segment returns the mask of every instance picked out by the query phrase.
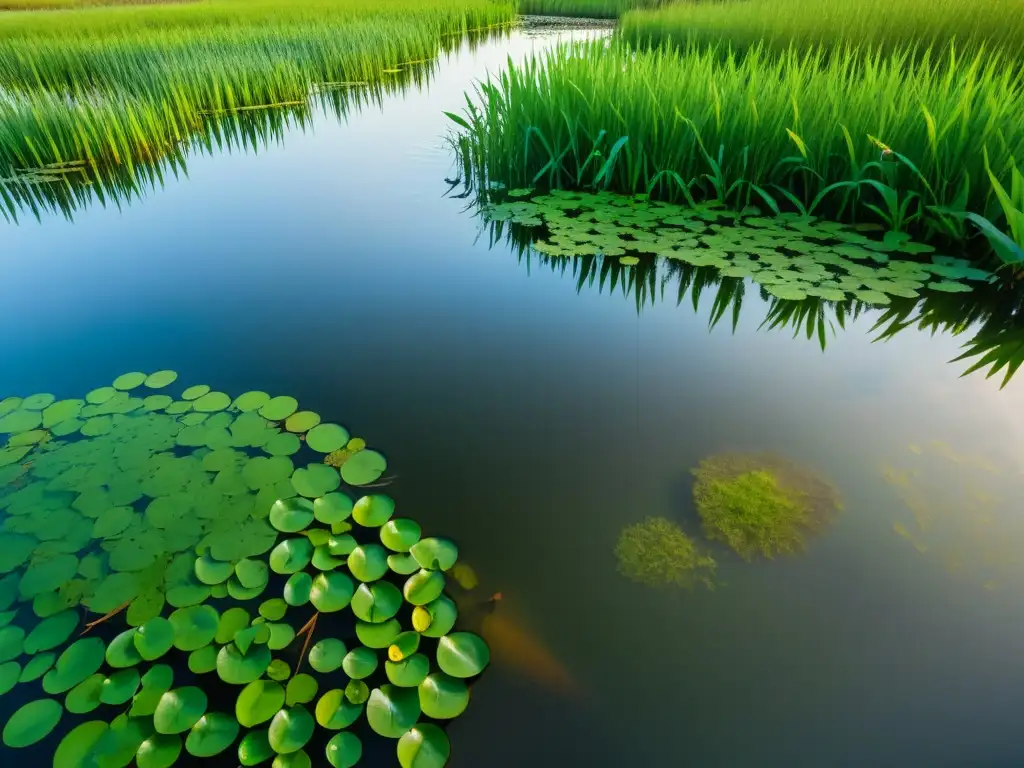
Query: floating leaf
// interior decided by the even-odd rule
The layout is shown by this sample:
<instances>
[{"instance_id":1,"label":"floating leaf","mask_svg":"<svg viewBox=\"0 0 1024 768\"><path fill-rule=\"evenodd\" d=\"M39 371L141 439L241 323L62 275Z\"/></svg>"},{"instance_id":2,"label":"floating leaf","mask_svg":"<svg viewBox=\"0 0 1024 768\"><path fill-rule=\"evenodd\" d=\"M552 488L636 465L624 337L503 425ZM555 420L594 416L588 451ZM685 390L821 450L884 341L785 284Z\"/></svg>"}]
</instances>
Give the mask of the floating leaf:
<instances>
[{"instance_id":1,"label":"floating leaf","mask_svg":"<svg viewBox=\"0 0 1024 768\"><path fill-rule=\"evenodd\" d=\"M357 764L362 756L362 743L356 735L350 732L342 732L337 734L328 741L325 751L328 762L335 768L351 768Z\"/></svg>"},{"instance_id":2,"label":"floating leaf","mask_svg":"<svg viewBox=\"0 0 1024 768\"><path fill-rule=\"evenodd\" d=\"M80 616L77 610L66 610L47 618L37 625L24 640L23 649L26 654L34 654L56 648L65 642L80 623ZM4 644L0 642L0 649ZM4 656L0 650L0 657Z\"/></svg>"},{"instance_id":3,"label":"floating leaf","mask_svg":"<svg viewBox=\"0 0 1024 768\"><path fill-rule=\"evenodd\" d=\"M313 510L315 518L326 525L333 525L349 518L352 513L354 505L350 497L340 492L333 492L316 499L313 503Z\"/></svg>"},{"instance_id":4,"label":"floating leaf","mask_svg":"<svg viewBox=\"0 0 1024 768\"><path fill-rule=\"evenodd\" d=\"M387 738L398 739L419 720L421 711L417 691L386 684L372 691L366 706L367 719L371 728L378 734Z\"/></svg>"},{"instance_id":5,"label":"floating leaf","mask_svg":"<svg viewBox=\"0 0 1024 768\"><path fill-rule=\"evenodd\" d=\"M251 618L248 611L243 608L236 606L233 608L229 608L220 615L220 619L217 624L217 634L213 636L214 641L220 645L226 645L232 641L237 633L249 626L249 622Z\"/></svg>"},{"instance_id":6,"label":"floating leaf","mask_svg":"<svg viewBox=\"0 0 1024 768\"><path fill-rule=\"evenodd\" d=\"M419 541L422 533L421 528L415 521L405 518L399 518L386 521L380 531L380 539L383 545L394 552L407 553L413 545Z\"/></svg>"},{"instance_id":7,"label":"floating leaf","mask_svg":"<svg viewBox=\"0 0 1024 768\"><path fill-rule=\"evenodd\" d=\"M315 723L313 718L303 706L297 705L289 708L280 710L274 717L269 728L268 737L270 745L278 754L287 754L298 751L307 743L312 736L315 729Z\"/></svg>"},{"instance_id":8,"label":"floating leaf","mask_svg":"<svg viewBox=\"0 0 1024 768\"><path fill-rule=\"evenodd\" d=\"M194 569L195 574L198 580L203 584L210 586L222 583L226 581L232 576L234 569L233 565L228 562L222 562L214 559L207 554L205 554L196 559Z\"/></svg>"},{"instance_id":9,"label":"floating leaf","mask_svg":"<svg viewBox=\"0 0 1024 768\"><path fill-rule=\"evenodd\" d=\"M288 533L295 533L305 529L314 521L314 503L307 499L295 497L295 498L277 500L271 508L269 515L270 522L277 530Z\"/></svg>"},{"instance_id":10,"label":"floating leaf","mask_svg":"<svg viewBox=\"0 0 1024 768\"><path fill-rule=\"evenodd\" d=\"M346 698L344 691L336 688L323 694L315 707L316 720L322 727L333 730L339 730L349 727L359 718L363 711L363 705L353 703Z\"/></svg>"},{"instance_id":11,"label":"floating leaf","mask_svg":"<svg viewBox=\"0 0 1024 768\"><path fill-rule=\"evenodd\" d=\"M350 680L346 686L345 691L345 696L347 700L353 704L363 704L368 700L370 691L368 685L362 680Z\"/></svg>"},{"instance_id":12,"label":"floating leaf","mask_svg":"<svg viewBox=\"0 0 1024 768\"><path fill-rule=\"evenodd\" d=\"M213 641L218 630L220 618L218 612L213 607L205 605L197 605L179 609L171 613L169 620L174 629L174 646L183 651L194 651L207 645Z\"/></svg>"},{"instance_id":13,"label":"floating leaf","mask_svg":"<svg viewBox=\"0 0 1024 768\"><path fill-rule=\"evenodd\" d=\"M397 637L388 650L388 658L394 662L399 662L416 652L419 646L420 636L418 632L403 632Z\"/></svg>"},{"instance_id":14,"label":"floating leaf","mask_svg":"<svg viewBox=\"0 0 1024 768\"><path fill-rule=\"evenodd\" d=\"M348 652L343 659L342 666L345 673L352 679L364 679L376 671L379 661L376 653L368 647L358 647Z\"/></svg>"},{"instance_id":15,"label":"floating leaf","mask_svg":"<svg viewBox=\"0 0 1024 768\"><path fill-rule=\"evenodd\" d=\"M428 657L421 653L415 653L398 662L386 661L385 666L386 674L390 682L396 686L413 688L418 686L428 675L430 668L430 663Z\"/></svg>"},{"instance_id":16,"label":"floating leaf","mask_svg":"<svg viewBox=\"0 0 1024 768\"><path fill-rule=\"evenodd\" d=\"M152 715L155 711L164 693L170 690L173 684L173 670L167 664L156 664L147 671L140 679L141 689L135 696L129 713L130 717L144 717Z\"/></svg>"},{"instance_id":17,"label":"floating leaf","mask_svg":"<svg viewBox=\"0 0 1024 768\"><path fill-rule=\"evenodd\" d=\"M458 632L444 636L439 640L437 652L437 663L443 672L457 678L467 678L481 673L490 661L490 651L485 641L476 634L465 632Z\"/></svg>"},{"instance_id":18,"label":"floating leaf","mask_svg":"<svg viewBox=\"0 0 1024 768\"><path fill-rule=\"evenodd\" d=\"M234 402L232 406L243 412L255 411L261 408L270 401L270 397L267 393L260 391L251 391L240 395Z\"/></svg>"},{"instance_id":19,"label":"floating leaf","mask_svg":"<svg viewBox=\"0 0 1024 768\"><path fill-rule=\"evenodd\" d=\"M207 385L194 385L184 390L181 397L186 401L194 401L207 394L211 388Z\"/></svg>"},{"instance_id":20,"label":"floating leaf","mask_svg":"<svg viewBox=\"0 0 1024 768\"><path fill-rule=\"evenodd\" d=\"M279 574L291 574L301 571L310 563L315 546L305 536L282 540L271 552L269 560L271 570Z\"/></svg>"},{"instance_id":21,"label":"floating leaf","mask_svg":"<svg viewBox=\"0 0 1024 768\"><path fill-rule=\"evenodd\" d=\"M344 447L349 439L349 433L342 427L336 424L321 424L311 429L306 436L306 443L313 450L322 453L330 453Z\"/></svg>"},{"instance_id":22,"label":"floating leaf","mask_svg":"<svg viewBox=\"0 0 1024 768\"><path fill-rule=\"evenodd\" d=\"M203 413L209 413L223 410L231 404L231 400L229 396L221 392L210 392L194 400L193 407L195 411Z\"/></svg>"},{"instance_id":23,"label":"floating leaf","mask_svg":"<svg viewBox=\"0 0 1024 768\"><path fill-rule=\"evenodd\" d=\"M391 497L380 494L361 497L354 505L352 516L355 521L365 527L378 527L383 525L392 517L395 507L395 502Z\"/></svg>"},{"instance_id":24,"label":"floating leaf","mask_svg":"<svg viewBox=\"0 0 1024 768\"><path fill-rule=\"evenodd\" d=\"M470 696L468 687L463 681L442 673L435 672L426 677L418 687L420 704L423 714L434 719L452 719L462 714L468 705Z\"/></svg>"},{"instance_id":25,"label":"floating leaf","mask_svg":"<svg viewBox=\"0 0 1024 768\"><path fill-rule=\"evenodd\" d=\"M287 611L288 605L282 598L273 598L262 603L259 608L260 615L269 621L278 621L284 617Z\"/></svg>"},{"instance_id":26,"label":"floating leaf","mask_svg":"<svg viewBox=\"0 0 1024 768\"><path fill-rule=\"evenodd\" d=\"M315 678L307 674L300 673L294 676L288 683L286 689L286 704L290 706L297 704L304 704L310 702L315 698L318 688L318 684Z\"/></svg>"},{"instance_id":27,"label":"floating leaf","mask_svg":"<svg viewBox=\"0 0 1024 768\"><path fill-rule=\"evenodd\" d=\"M86 714L96 709L101 703L101 696L106 678L103 674L94 674L71 689L65 699L65 707L71 714Z\"/></svg>"},{"instance_id":28,"label":"floating leaf","mask_svg":"<svg viewBox=\"0 0 1024 768\"><path fill-rule=\"evenodd\" d=\"M140 386L145 382L147 378L146 374L139 372L130 372L117 377L113 383L113 387L117 390L125 391L134 389Z\"/></svg>"},{"instance_id":29,"label":"floating leaf","mask_svg":"<svg viewBox=\"0 0 1024 768\"><path fill-rule=\"evenodd\" d=\"M284 428L291 432L300 433L304 433L317 426L321 422L321 417L316 413L309 411L299 411L287 417Z\"/></svg>"},{"instance_id":30,"label":"floating leaf","mask_svg":"<svg viewBox=\"0 0 1024 768\"><path fill-rule=\"evenodd\" d=\"M406 600L414 606L421 606L432 602L442 595L445 585L445 576L439 571L420 570L408 578L403 588L403 593Z\"/></svg>"},{"instance_id":31,"label":"floating leaf","mask_svg":"<svg viewBox=\"0 0 1024 768\"><path fill-rule=\"evenodd\" d=\"M357 547L349 554L347 562L348 568L355 577L363 582L375 581L383 577L388 571L387 557L389 553L382 546L374 544L366 544Z\"/></svg>"},{"instance_id":32,"label":"floating leaf","mask_svg":"<svg viewBox=\"0 0 1024 768\"><path fill-rule=\"evenodd\" d=\"M148 738L139 746L136 756L136 762L137 768L169 768L176 762L182 747L181 737L174 735L166 735L157 733Z\"/></svg>"},{"instance_id":33,"label":"floating leaf","mask_svg":"<svg viewBox=\"0 0 1024 768\"><path fill-rule=\"evenodd\" d=\"M314 580L310 593L310 601L317 610L324 613L339 611L348 606L355 591L355 586L352 580L344 574L339 572L319 573Z\"/></svg>"},{"instance_id":34,"label":"floating leaf","mask_svg":"<svg viewBox=\"0 0 1024 768\"><path fill-rule=\"evenodd\" d=\"M158 616L146 622L137 629L134 636L134 645L141 658L148 661L154 660L162 656L170 650L174 643L175 635L174 625L168 620Z\"/></svg>"},{"instance_id":35,"label":"floating leaf","mask_svg":"<svg viewBox=\"0 0 1024 768\"><path fill-rule=\"evenodd\" d=\"M341 468L341 479L350 486L363 486L374 482L379 479L388 466L383 455L373 450L362 450L353 455Z\"/></svg>"},{"instance_id":36,"label":"floating leaf","mask_svg":"<svg viewBox=\"0 0 1024 768\"><path fill-rule=\"evenodd\" d=\"M335 468L325 464L310 464L306 468L296 470L291 479L295 491L302 496L313 498L323 496L337 489L341 482L341 478Z\"/></svg>"},{"instance_id":37,"label":"floating leaf","mask_svg":"<svg viewBox=\"0 0 1024 768\"><path fill-rule=\"evenodd\" d=\"M332 672L342 667L342 661L346 653L346 646L341 640L334 638L325 638L315 643L309 650L308 658L310 666L316 671L323 674Z\"/></svg>"},{"instance_id":38,"label":"floating leaf","mask_svg":"<svg viewBox=\"0 0 1024 768\"><path fill-rule=\"evenodd\" d=\"M382 649L388 647L402 631L399 622L395 619L379 624L374 624L362 621L356 621L356 634L361 643L368 648Z\"/></svg>"},{"instance_id":39,"label":"floating leaf","mask_svg":"<svg viewBox=\"0 0 1024 768\"><path fill-rule=\"evenodd\" d=\"M22 748L37 743L48 735L60 721L64 710L59 703L51 699L41 699L24 705L10 716L3 729L2 738L4 745L13 748Z\"/></svg>"},{"instance_id":40,"label":"floating leaf","mask_svg":"<svg viewBox=\"0 0 1024 768\"><path fill-rule=\"evenodd\" d=\"M285 690L279 683L265 680L254 680L245 686L236 700L235 713L238 722L247 728L251 728L272 718L284 706L286 695Z\"/></svg>"},{"instance_id":41,"label":"floating leaf","mask_svg":"<svg viewBox=\"0 0 1024 768\"><path fill-rule=\"evenodd\" d=\"M109 727L107 723L99 721L89 721L79 725L66 734L58 746L53 759L53 765L62 768L89 768L94 765L93 752L94 748Z\"/></svg>"},{"instance_id":42,"label":"floating leaf","mask_svg":"<svg viewBox=\"0 0 1024 768\"><path fill-rule=\"evenodd\" d=\"M450 742L444 731L434 724L424 723L414 727L401 736L398 743L397 752L401 768L444 768L449 760L451 752Z\"/></svg>"},{"instance_id":43,"label":"floating leaf","mask_svg":"<svg viewBox=\"0 0 1024 768\"><path fill-rule=\"evenodd\" d=\"M118 706L124 704L136 694L140 684L140 675L135 668L119 670L106 678L103 682L100 694L100 701L104 704ZM134 753L134 747L131 752Z\"/></svg>"},{"instance_id":44,"label":"floating leaf","mask_svg":"<svg viewBox=\"0 0 1024 768\"><path fill-rule=\"evenodd\" d=\"M288 646L294 639L296 635L294 629L288 624L273 623L267 625L270 632L270 636L267 645L272 650L281 650Z\"/></svg>"},{"instance_id":45,"label":"floating leaf","mask_svg":"<svg viewBox=\"0 0 1024 768\"><path fill-rule=\"evenodd\" d=\"M419 564L411 554L407 553L388 555L387 562L390 570L400 575L410 575L421 569Z\"/></svg>"},{"instance_id":46,"label":"floating leaf","mask_svg":"<svg viewBox=\"0 0 1024 768\"><path fill-rule=\"evenodd\" d=\"M431 537L420 540L409 549L411 553L423 569L445 571L450 570L456 563L458 556L458 550L454 542L443 538Z\"/></svg>"},{"instance_id":47,"label":"floating leaf","mask_svg":"<svg viewBox=\"0 0 1024 768\"><path fill-rule=\"evenodd\" d=\"M42 653L32 658L25 666L18 679L18 683L24 683L31 682L43 676L54 664L56 657L56 653Z\"/></svg>"},{"instance_id":48,"label":"floating leaf","mask_svg":"<svg viewBox=\"0 0 1024 768\"><path fill-rule=\"evenodd\" d=\"M178 376L176 372L169 370L161 370L149 375L145 380L144 384L147 388L154 389L160 389L165 387L174 382Z\"/></svg>"},{"instance_id":49,"label":"floating leaf","mask_svg":"<svg viewBox=\"0 0 1024 768\"><path fill-rule=\"evenodd\" d=\"M259 414L269 421L283 421L297 410L298 402L294 398L287 396L278 396L272 398L259 408Z\"/></svg>"},{"instance_id":50,"label":"floating leaf","mask_svg":"<svg viewBox=\"0 0 1024 768\"><path fill-rule=\"evenodd\" d=\"M379 581L369 584L361 584L355 592L351 599L351 605L353 612L359 619L372 623L382 623L394 617L403 603L402 594L393 584L383 581Z\"/></svg>"},{"instance_id":51,"label":"floating leaf","mask_svg":"<svg viewBox=\"0 0 1024 768\"><path fill-rule=\"evenodd\" d=\"M195 674L207 674L216 670L217 650L214 645L207 645L190 653L188 659L188 668Z\"/></svg>"},{"instance_id":52,"label":"floating leaf","mask_svg":"<svg viewBox=\"0 0 1024 768\"><path fill-rule=\"evenodd\" d=\"M192 728L185 742L185 748L191 754L200 758L207 758L219 754L229 748L237 737L239 730L239 723L233 718L221 712L211 712L203 716Z\"/></svg>"},{"instance_id":53,"label":"floating leaf","mask_svg":"<svg viewBox=\"0 0 1024 768\"><path fill-rule=\"evenodd\" d=\"M265 645L260 644L254 645L244 654L232 643L220 649L217 660L217 669L218 675L223 681L233 685L245 685L259 678L267 669L271 660L270 649Z\"/></svg>"},{"instance_id":54,"label":"floating leaf","mask_svg":"<svg viewBox=\"0 0 1024 768\"><path fill-rule=\"evenodd\" d=\"M53 668L43 677L43 688L46 693L53 695L63 693L74 687L90 676L97 672L103 663L105 650L103 641L95 636L78 640L66 649L57 660Z\"/></svg>"},{"instance_id":55,"label":"floating leaf","mask_svg":"<svg viewBox=\"0 0 1024 768\"><path fill-rule=\"evenodd\" d=\"M6 694L18 684L22 669L19 663L12 661L0 664L0 695Z\"/></svg>"}]
</instances>

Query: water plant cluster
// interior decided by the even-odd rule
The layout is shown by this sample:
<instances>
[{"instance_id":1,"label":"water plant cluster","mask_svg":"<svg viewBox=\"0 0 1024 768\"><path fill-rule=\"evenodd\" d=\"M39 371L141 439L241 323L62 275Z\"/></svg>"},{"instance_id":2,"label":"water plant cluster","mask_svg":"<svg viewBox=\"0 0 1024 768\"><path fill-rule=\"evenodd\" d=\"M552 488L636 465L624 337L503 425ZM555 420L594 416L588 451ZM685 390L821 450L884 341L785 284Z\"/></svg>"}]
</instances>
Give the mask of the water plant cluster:
<instances>
[{"instance_id":1,"label":"water plant cluster","mask_svg":"<svg viewBox=\"0 0 1024 768\"><path fill-rule=\"evenodd\" d=\"M200 384L170 396L176 372L128 373L80 398L58 400L48 393L0 400L0 432L8 436L0 454L0 709L4 716L2 743L10 750L51 743L53 766L166 768L188 755L203 759L228 755L229 764L350 768L359 762L368 738L392 739L402 768L442 768L452 751L443 725L466 710L470 683L489 664L489 647L476 633L455 631L459 611L446 593L446 574L457 567L458 548L448 539L424 535L415 520L397 516L393 498L373 491L356 498L342 489L377 485L387 468L386 458L340 426L299 408L295 398L252 391L235 398ZM83 624L83 610L98 616Z\"/></svg>"},{"instance_id":2,"label":"water plant cluster","mask_svg":"<svg viewBox=\"0 0 1024 768\"><path fill-rule=\"evenodd\" d=\"M405 68L432 59L471 29L506 23L514 17L513 4L491 0L387 0L369 3L359 0L311 0L284 4L270 0L213 0L209 2L138 6L52 13L0 14L0 180L27 169L64 170L79 162L91 167L126 166L163 157L181 143L202 132L211 116L248 109L303 105L314 90L344 89L387 80Z\"/></svg>"},{"instance_id":3,"label":"water plant cluster","mask_svg":"<svg viewBox=\"0 0 1024 768\"><path fill-rule=\"evenodd\" d=\"M557 190L525 200L531 189L511 190L506 201L482 204L481 213L490 221L508 221L526 227L546 227L546 234L531 245L538 252L553 257L618 256L627 266L639 263L636 254L648 254L703 267L715 267L723 277L749 278L777 298L791 301L814 297L836 302L852 298L871 304L888 304L892 297L917 298L923 291L970 292L973 284L994 279L992 274L962 259L935 254L932 246L914 242L905 232L878 232L882 228L872 225L855 227L795 214L765 217L757 207L734 213L716 202L689 206L653 201L644 195L630 197L606 192L588 193Z\"/></svg>"},{"instance_id":4,"label":"water plant cluster","mask_svg":"<svg viewBox=\"0 0 1024 768\"><path fill-rule=\"evenodd\" d=\"M1024 260L1024 231L1019 223L1024 207L1024 184L1018 184L1015 159L1024 156L1024 129L1016 116L1024 107L1024 75L1008 50L923 49L909 44L888 51L862 39L830 48L792 46L779 51L764 43L733 50L726 30L715 41L670 38L652 47L623 37L573 44L538 54L479 85L462 114L451 114L458 131L453 140L467 169L483 187L490 183L641 194L690 205L712 200L738 211L754 203L770 211L822 216L837 221L876 223L934 244L954 243L985 260L993 251L1006 262ZM712 4L729 20L734 3ZM671 10L648 12L654 19Z\"/></svg>"},{"instance_id":5,"label":"water plant cluster","mask_svg":"<svg viewBox=\"0 0 1024 768\"><path fill-rule=\"evenodd\" d=\"M706 539L724 544L746 561L798 553L805 548L807 538L822 531L835 520L842 508L838 491L824 479L809 469L776 454L723 453L704 458L692 472L695 477L693 497ZM630 580L650 586L691 589L699 583L713 589L717 564L712 555L704 551L676 522L660 517L649 517L622 529L615 547L618 571Z\"/></svg>"}]
</instances>

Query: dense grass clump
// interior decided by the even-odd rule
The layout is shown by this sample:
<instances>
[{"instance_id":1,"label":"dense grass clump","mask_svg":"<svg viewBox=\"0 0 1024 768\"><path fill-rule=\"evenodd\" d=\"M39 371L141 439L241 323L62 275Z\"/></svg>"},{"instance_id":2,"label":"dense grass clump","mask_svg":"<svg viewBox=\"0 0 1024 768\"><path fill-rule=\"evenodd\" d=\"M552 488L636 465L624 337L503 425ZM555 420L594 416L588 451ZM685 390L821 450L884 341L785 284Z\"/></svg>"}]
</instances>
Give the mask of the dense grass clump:
<instances>
[{"instance_id":1,"label":"dense grass clump","mask_svg":"<svg viewBox=\"0 0 1024 768\"><path fill-rule=\"evenodd\" d=\"M457 143L465 163L484 183L499 181L510 185L606 189L626 193L647 193L682 202L714 198L738 210L750 204L842 219L868 220L926 237L960 240L977 231L964 220L970 210L1004 226L1007 218L992 188L991 177L1009 187L1013 157L1024 158L1024 75L998 53L962 57L950 48L941 53L904 49L892 53L848 47L833 52L788 50L779 56L757 46L741 56L697 43L635 52L618 42L599 41L542 54L479 86L477 101L470 101Z\"/></svg>"},{"instance_id":2,"label":"dense grass clump","mask_svg":"<svg viewBox=\"0 0 1024 768\"><path fill-rule=\"evenodd\" d=\"M617 18L629 11L640 9L650 9L663 7L677 0L519 0L519 13L527 14L606 19Z\"/></svg>"},{"instance_id":3,"label":"dense grass clump","mask_svg":"<svg viewBox=\"0 0 1024 768\"><path fill-rule=\"evenodd\" d=\"M712 589L716 565L715 560L698 549L694 541L675 524L667 519L658 517L648 517L644 521L625 527L621 533L615 547L618 571L630 580L654 587L675 587L689 589L700 583Z\"/></svg>"},{"instance_id":4,"label":"dense grass clump","mask_svg":"<svg viewBox=\"0 0 1024 768\"><path fill-rule=\"evenodd\" d=\"M764 45L781 51L793 44L803 48L819 45L835 47L847 44L878 46L887 49L899 48L910 44L940 46L956 41L962 52L984 46L990 50L1000 49L1017 57L1024 51L1024 0L859 0L855 2L811 0L739 0L735 2L696 3L682 2L656 12L640 11L628 14L622 21L623 36L634 41L727 43L738 50Z\"/></svg>"},{"instance_id":5,"label":"dense grass clump","mask_svg":"<svg viewBox=\"0 0 1024 768\"><path fill-rule=\"evenodd\" d=\"M513 3L489 0L317 0L283 4L272 0L210 0L201 3L136 6L50 13L0 14L0 180L21 169L83 161L91 166L122 165L159 157L200 130L210 116L255 107L304 104L314 87L321 90L388 80L400 67L428 60L469 31L510 21L516 12Z\"/></svg>"}]
</instances>

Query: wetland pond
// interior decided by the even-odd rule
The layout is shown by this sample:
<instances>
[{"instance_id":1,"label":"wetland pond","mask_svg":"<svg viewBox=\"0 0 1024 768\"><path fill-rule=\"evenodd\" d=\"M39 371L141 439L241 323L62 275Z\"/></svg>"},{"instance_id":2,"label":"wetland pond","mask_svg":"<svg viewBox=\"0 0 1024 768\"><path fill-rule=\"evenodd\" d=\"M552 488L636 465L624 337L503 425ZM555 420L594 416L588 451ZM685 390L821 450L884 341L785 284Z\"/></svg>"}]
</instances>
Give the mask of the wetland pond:
<instances>
[{"instance_id":1,"label":"wetland pond","mask_svg":"<svg viewBox=\"0 0 1024 768\"><path fill-rule=\"evenodd\" d=\"M566 36L558 31L515 31L444 54L426 77L338 118L317 113L258 152L217 152L189 157L187 172L120 206L89 205L68 220L51 213L0 224L0 396L54 393L58 399L80 397L127 371L175 370L183 381L237 394L251 390L285 393L384 452L393 481L387 489L403 514L455 540L486 594L503 593L491 638L493 664L473 687L472 704L450 727L453 768L561 768L565 766L1011 766L1024 762L1018 722L1024 699L1019 647L1024 622L1024 522L1015 503L1023 491L1024 404L1018 380L1004 387L951 361L969 335L906 328L883 342L870 331L884 309L867 309L819 339L761 326L772 305L754 290L710 330L715 290L675 302L682 273L664 272L636 299L643 265L595 267L595 279L498 238L494 244L471 202L447 192L453 156L443 139L474 81ZM842 511L797 554L747 560L702 535L693 497L694 467L720 453L774 454L826 477L842 499ZM713 590L657 589L628 579L617 569L616 548L623 531L653 516L678 525L718 561ZM4 765L47 764L45 752L2 748ZM22 684L0 698L0 720L34 697ZM360 765L391 767L394 752L367 753Z\"/></svg>"}]
</instances>

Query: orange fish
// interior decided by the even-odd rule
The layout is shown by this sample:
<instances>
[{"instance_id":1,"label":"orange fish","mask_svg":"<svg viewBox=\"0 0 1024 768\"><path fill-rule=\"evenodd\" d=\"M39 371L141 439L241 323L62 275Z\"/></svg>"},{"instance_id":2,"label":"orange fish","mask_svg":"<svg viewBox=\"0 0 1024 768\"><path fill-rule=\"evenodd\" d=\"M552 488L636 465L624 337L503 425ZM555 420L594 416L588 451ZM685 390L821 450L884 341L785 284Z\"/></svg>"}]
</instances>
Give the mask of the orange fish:
<instances>
[{"instance_id":1,"label":"orange fish","mask_svg":"<svg viewBox=\"0 0 1024 768\"><path fill-rule=\"evenodd\" d=\"M566 669L543 644L505 613L496 612L484 618L482 629L484 638L490 647L492 658L500 664L513 667L529 678L560 694L574 698L581 695L580 688Z\"/></svg>"}]
</instances>

